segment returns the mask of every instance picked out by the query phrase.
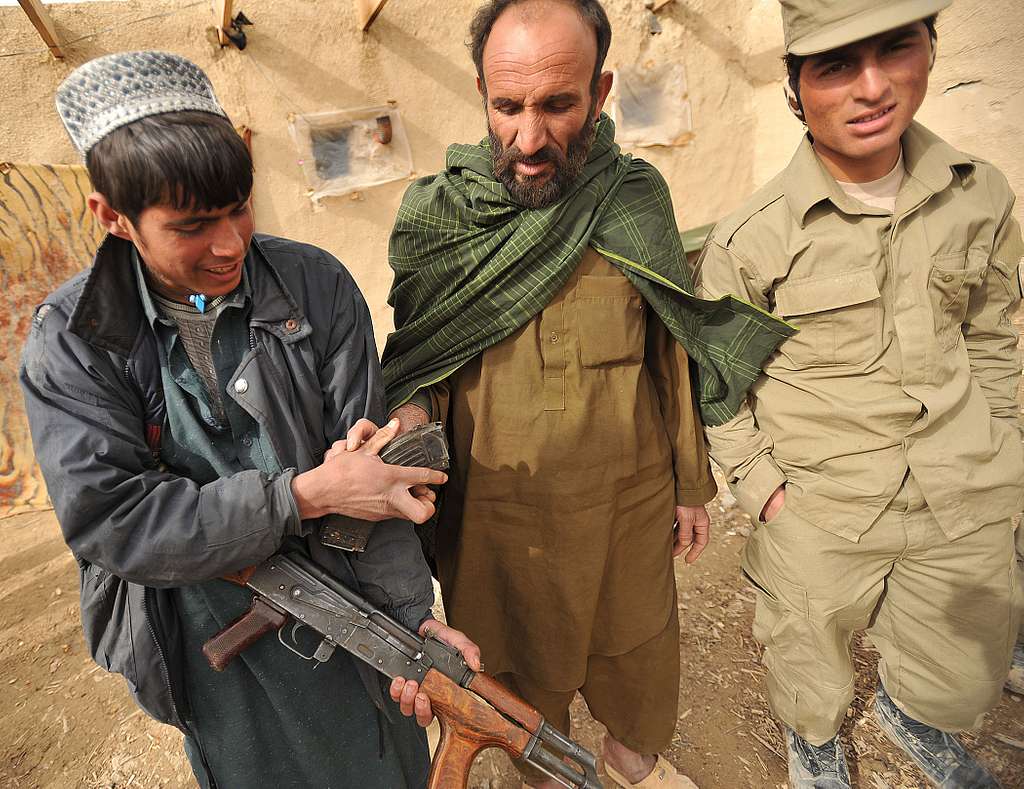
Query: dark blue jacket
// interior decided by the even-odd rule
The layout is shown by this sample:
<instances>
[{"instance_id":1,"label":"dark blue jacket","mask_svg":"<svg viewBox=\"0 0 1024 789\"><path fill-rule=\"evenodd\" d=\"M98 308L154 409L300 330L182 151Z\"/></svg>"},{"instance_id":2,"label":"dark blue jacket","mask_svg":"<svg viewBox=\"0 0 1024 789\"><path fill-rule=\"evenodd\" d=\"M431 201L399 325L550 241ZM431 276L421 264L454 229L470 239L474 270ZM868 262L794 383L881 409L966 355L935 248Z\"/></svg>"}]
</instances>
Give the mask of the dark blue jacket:
<instances>
[{"instance_id":1,"label":"dark blue jacket","mask_svg":"<svg viewBox=\"0 0 1024 789\"><path fill-rule=\"evenodd\" d=\"M363 297L348 272L331 256L315 247L271 236L255 236L245 262L252 293L250 349L225 389L267 432L284 472L273 477L252 469L202 485L168 471L159 461L159 437L166 417L156 338L144 314L133 269L130 243L109 235L99 248L92 267L64 284L37 308L24 353L20 378L37 458L65 538L80 566L82 624L90 651L100 666L123 675L140 706L155 719L186 729L178 620L168 588L212 580L272 556L287 535L302 535L312 558L407 626L416 628L434 600L430 578L412 525L393 521L377 525L363 554L347 554L320 546L315 522L300 522L289 486L294 475L318 466L327 448L363 416L381 425L384 416L383 389L370 319ZM357 661L366 688L378 705L382 697L378 675ZM232 384L243 376L248 384L240 394Z\"/></svg>"}]
</instances>

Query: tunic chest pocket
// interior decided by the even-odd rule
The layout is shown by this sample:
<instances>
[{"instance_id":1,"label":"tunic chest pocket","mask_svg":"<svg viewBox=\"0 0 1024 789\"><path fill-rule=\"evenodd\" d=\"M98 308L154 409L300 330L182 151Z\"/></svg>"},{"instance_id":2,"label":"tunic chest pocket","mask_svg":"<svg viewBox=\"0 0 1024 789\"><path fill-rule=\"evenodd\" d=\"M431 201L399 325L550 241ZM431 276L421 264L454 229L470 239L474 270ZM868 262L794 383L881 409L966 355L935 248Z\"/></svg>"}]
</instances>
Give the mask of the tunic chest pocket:
<instances>
[{"instance_id":1,"label":"tunic chest pocket","mask_svg":"<svg viewBox=\"0 0 1024 789\"><path fill-rule=\"evenodd\" d=\"M798 333L784 342L779 349L780 355L788 359L795 369L821 366L862 364L877 358L882 349L882 314L880 293L872 269L861 269L835 276L788 281L775 290L776 312L799 329Z\"/></svg>"},{"instance_id":2,"label":"tunic chest pocket","mask_svg":"<svg viewBox=\"0 0 1024 789\"><path fill-rule=\"evenodd\" d=\"M941 347L946 350L956 346L962 335L962 326L966 318L971 291L983 280L988 264L988 254L981 250L970 250L957 253L938 255L933 258L928 290L932 301L936 333Z\"/></svg>"},{"instance_id":3,"label":"tunic chest pocket","mask_svg":"<svg viewBox=\"0 0 1024 789\"><path fill-rule=\"evenodd\" d=\"M584 275L580 280L576 293L581 363L584 368L636 364L643 361L646 316L644 300L625 277Z\"/></svg>"}]
</instances>

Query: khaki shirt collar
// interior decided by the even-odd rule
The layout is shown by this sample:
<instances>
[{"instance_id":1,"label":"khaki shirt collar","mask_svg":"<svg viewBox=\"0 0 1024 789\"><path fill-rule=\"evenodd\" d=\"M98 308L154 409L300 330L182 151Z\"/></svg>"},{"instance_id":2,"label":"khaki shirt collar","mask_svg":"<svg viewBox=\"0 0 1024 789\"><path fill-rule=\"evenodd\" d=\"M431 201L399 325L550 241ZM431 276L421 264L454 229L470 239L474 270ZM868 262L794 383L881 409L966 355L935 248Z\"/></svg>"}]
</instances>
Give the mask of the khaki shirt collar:
<instances>
[{"instance_id":1,"label":"khaki shirt collar","mask_svg":"<svg viewBox=\"0 0 1024 789\"><path fill-rule=\"evenodd\" d=\"M813 207L825 200L829 201L840 211L849 215L886 215L886 211L867 206L848 196L841 188L815 153L809 136L805 135L797 151L785 172L785 195L793 215L801 227L805 226L807 214ZM904 203L903 194L911 181L917 182L925 192L919 197L926 197L944 190L949 186L955 173L963 177L973 171L974 165L971 160L915 121L903 135L902 142L907 178L901 191L900 204Z\"/></svg>"},{"instance_id":2,"label":"khaki shirt collar","mask_svg":"<svg viewBox=\"0 0 1024 789\"><path fill-rule=\"evenodd\" d=\"M912 178L920 183L927 191L929 196L944 191L951 183L955 174L962 180L974 172L975 164L969 157L958 151L922 125L914 121L904 134L902 140L908 180Z\"/></svg>"}]
</instances>

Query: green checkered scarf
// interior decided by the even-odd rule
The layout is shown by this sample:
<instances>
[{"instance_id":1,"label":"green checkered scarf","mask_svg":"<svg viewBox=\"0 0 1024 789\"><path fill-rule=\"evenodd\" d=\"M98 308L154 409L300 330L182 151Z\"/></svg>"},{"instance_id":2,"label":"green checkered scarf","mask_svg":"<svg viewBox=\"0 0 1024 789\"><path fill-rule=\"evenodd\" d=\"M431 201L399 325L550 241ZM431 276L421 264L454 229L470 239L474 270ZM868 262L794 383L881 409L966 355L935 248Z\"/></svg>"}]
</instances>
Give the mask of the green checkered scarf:
<instances>
[{"instance_id":1,"label":"green checkered scarf","mask_svg":"<svg viewBox=\"0 0 1024 789\"><path fill-rule=\"evenodd\" d=\"M563 200L543 209L525 209L513 202L504 186L494 178L489 144L450 146L444 172L417 180L405 194L390 241L389 260L396 276L388 302L394 307L396 331L389 336L382 359L389 411L407 401L419 389L440 381L481 352L512 334L544 309L566 282L590 246L622 270L697 365L703 423L714 426L733 418L765 359L794 329L753 306L729 296L714 302L695 298L666 183L654 167L622 153L614 141L614 123L603 115L596 126L595 142L582 173Z\"/></svg>"}]
</instances>

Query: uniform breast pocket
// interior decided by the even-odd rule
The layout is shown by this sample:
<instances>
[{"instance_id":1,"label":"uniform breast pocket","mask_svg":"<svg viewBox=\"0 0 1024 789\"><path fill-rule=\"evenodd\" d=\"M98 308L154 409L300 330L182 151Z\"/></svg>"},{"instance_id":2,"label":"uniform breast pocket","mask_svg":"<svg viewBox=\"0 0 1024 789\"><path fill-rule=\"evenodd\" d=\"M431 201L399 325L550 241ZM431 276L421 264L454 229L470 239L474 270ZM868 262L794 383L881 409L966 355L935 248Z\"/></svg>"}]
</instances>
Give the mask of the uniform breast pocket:
<instances>
[{"instance_id":1,"label":"uniform breast pocket","mask_svg":"<svg viewBox=\"0 0 1024 789\"><path fill-rule=\"evenodd\" d=\"M983 280L988 264L988 254L980 250L969 250L962 252L940 255L933 257L928 289L932 302L936 333L941 347L947 350L956 346L962 335L962 329L967 313L971 291Z\"/></svg>"},{"instance_id":2,"label":"uniform breast pocket","mask_svg":"<svg viewBox=\"0 0 1024 789\"><path fill-rule=\"evenodd\" d=\"M644 355L645 323L646 319L644 300L625 277L583 275L577 288L576 295L581 363L586 368L635 364L642 362Z\"/></svg>"},{"instance_id":3,"label":"uniform breast pocket","mask_svg":"<svg viewBox=\"0 0 1024 789\"><path fill-rule=\"evenodd\" d=\"M776 312L799 329L798 333L784 342L779 349L780 356L796 369L820 366L853 365L868 362L878 357L882 349L882 308L880 294L873 270L862 269L835 276L788 281L775 290Z\"/></svg>"}]
</instances>

